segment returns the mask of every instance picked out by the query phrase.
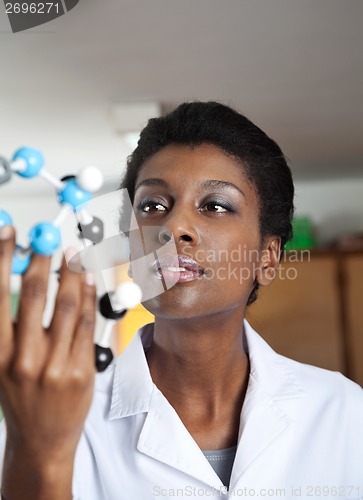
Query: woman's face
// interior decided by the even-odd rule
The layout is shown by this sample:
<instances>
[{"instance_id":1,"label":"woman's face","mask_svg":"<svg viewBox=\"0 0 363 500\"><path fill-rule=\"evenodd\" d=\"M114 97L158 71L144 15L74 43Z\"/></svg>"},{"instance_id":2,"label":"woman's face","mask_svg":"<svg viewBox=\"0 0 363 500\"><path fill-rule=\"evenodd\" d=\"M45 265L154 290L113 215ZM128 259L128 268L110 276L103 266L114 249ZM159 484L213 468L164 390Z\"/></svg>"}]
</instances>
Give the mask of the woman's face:
<instances>
[{"instance_id":1,"label":"woman's face","mask_svg":"<svg viewBox=\"0 0 363 500\"><path fill-rule=\"evenodd\" d=\"M216 146L204 144L193 148L189 146L169 145L150 157L144 164L137 178L134 202L134 211L137 223L144 234L143 240L144 252L152 254L173 235L177 255L165 255L149 269L148 286L166 281L175 283L172 287L142 303L155 316L166 318L192 318L236 310L244 311L262 260L269 253L261 247L259 228L259 214L258 201L255 191L246 178L240 165Z\"/></svg>"}]
</instances>

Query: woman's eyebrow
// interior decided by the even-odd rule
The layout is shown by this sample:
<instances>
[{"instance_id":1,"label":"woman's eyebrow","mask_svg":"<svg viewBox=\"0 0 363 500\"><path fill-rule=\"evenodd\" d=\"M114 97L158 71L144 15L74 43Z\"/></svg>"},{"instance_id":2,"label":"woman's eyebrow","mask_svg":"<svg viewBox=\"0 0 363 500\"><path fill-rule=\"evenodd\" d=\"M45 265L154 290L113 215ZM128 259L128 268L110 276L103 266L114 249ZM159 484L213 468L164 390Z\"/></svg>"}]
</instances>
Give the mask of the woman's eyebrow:
<instances>
[{"instance_id":1,"label":"woman's eyebrow","mask_svg":"<svg viewBox=\"0 0 363 500\"><path fill-rule=\"evenodd\" d=\"M238 187L234 184L229 182L218 180L206 180L201 183L202 188L217 188L228 189L232 188L236 190L240 193L245 197L245 195L243 191Z\"/></svg>"},{"instance_id":2,"label":"woman's eyebrow","mask_svg":"<svg viewBox=\"0 0 363 500\"><path fill-rule=\"evenodd\" d=\"M212 180L206 180L201 183L201 188L225 189L229 189L231 188L236 190L245 197L244 192L238 187L234 184L226 181L216 180L210 179ZM164 180L160 178L150 178L144 180L137 184L135 188L135 193L141 186L157 186L167 188L169 184Z\"/></svg>"},{"instance_id":3,"label":"woman's eyebrow","mask_svg":"<svg viewBox=\"0 0 363 500\"><path fill-rule=\"evenodd\" d=\"M155 186L168 187L168 186L167 182L162 179L158 178L148 178L150 179L146 179L137 184L135 188L135 193L140 187L145 186Z\"/></svg>"}]
</instances>

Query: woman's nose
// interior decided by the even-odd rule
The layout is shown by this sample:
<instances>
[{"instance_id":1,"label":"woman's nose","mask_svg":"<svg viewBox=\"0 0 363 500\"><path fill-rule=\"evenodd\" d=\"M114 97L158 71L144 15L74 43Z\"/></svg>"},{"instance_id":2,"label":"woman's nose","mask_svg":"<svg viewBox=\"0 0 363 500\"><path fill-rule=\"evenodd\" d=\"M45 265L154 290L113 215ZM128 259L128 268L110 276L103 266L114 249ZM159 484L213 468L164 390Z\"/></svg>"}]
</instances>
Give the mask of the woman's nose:
<instances>
[{"instance_id":1,"label":"woman's nose","mask_svg":"<svg viewBox=\"0 0 363 500\"><path fill-rule=\"evenodd\" d=\"M169 220L160 230L158 236L159 242L163 244L168 243L173 237L176 244L185 242L193 245L197 244L200 240L200 236L197 228L185 219L177 220L175 218Z\"/></svg>"}]
</instances>

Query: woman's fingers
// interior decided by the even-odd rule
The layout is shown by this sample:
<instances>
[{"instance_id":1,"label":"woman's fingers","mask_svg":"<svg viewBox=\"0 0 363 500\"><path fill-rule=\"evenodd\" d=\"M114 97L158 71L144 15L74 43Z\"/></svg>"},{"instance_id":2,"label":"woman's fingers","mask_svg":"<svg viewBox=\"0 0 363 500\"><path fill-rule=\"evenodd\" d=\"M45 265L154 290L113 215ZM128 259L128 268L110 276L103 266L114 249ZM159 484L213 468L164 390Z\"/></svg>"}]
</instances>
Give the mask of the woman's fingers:
<instances>
[{"instance_id":1,"label":"woman's fingers","mask_svg":"<svg viewBox=\"0 0 363 500\"><path fill-rule=\"evenodd\" d=\"M58 371L63 370L69 358L70 351L74 335L78 322L82 299L81 295L82 289L82 276L80 273L71 271L68 266L66 259L63 259L60 275L58 292L55 304L53 318L48 330L50 345L50 351L48 365L51 370Z\"/></svg>"},{"instance_id":2,"label":"woman's fingers","mask_svg":"<svg viewBox=\"0 0 363 500\"><path fill-rule=\"evenodd\" d=\"M57 380L62 377L66 370L68 374L82 366L88 374L94 369L94 349L93 340L96 311L96 297L95 288L84 275L70 270L64 258L62 265L59 288L55 304L53 318L47 332L43 329L42 322L46 301L50 266L50 258L34 254L30 265L23 277L19 303L18 320L15 329L12 324L11 309L10 279L12 259L15 246L14 230L10 228L0 234L4 237L0 241L0 316L1 320L0 341L0 363L7 355L11 362L11 371L16 380L36 380L41 373L47 378Z\"/></svg>"},{"instance_id":3,"label":"woman's fingers","mask_svg":"<svg viewBox=\"0 0 363 500\"><path fill-rule=\"evenodd\" d=\"M95 287L82 275L65 270L63 262L60 288L56 304L56 310L54 318L49 330L51 345L49 360L42 376L44 384L51 383L53 387L61 387L66 383L70 384L76 392L80 391L86 395L85 391L93 386L95 370L94 342L93 344L96 312L96 294ZM75 299L73 303L77 305L77 315L70 314L66 320L57 308L66 296L70 300L72 290L76 288L75 278L77 279L79 288L79 300Z\"/></svg>"},{"instance_id":4,"label":"woman's fingers","mask_svg":"<svg viewBox=\"0 0 363 500\"><path fill-rule=\"evenodd\" d=\"M42 320L46 303L50 264L50 257L46 257L33 253L30 265L23 277L19 302L18 317L15 339L16 348L15 365L15 371L22 375L34 377L44 361L44 356L46 353L46 340L42 324Z\"/></svg>"},{"instance_id":5,"label":"woman's fingers","mask_svg":"<svg viewBox=\"0 0 363 500\"><path fill-rule=\"evenodd\" d=\"M94 371L95 360L94 349L94 334L96 318L96 291L91 274L84 274L82 282L82 301L77 325L72 347L71 355L72 363L77 366L88 364Z\"/></svg>"},{"instance_id":6,"label":"woman's fingers","mask_svg":"<svg viewBox=\"0 0 363 500\"><path fill-rule=\"evenodd\" d=\"M12 226L5 225L1 228L0 233L0 367L6 366L10 358L13 347L13 329L11 311L11 296L10 281L12 261L15 245L15 232Z\"/></svg>"},{"instance_id":7,"label":"woman's fingers","mask_svg":"<svg viewBox=\"0 0 363 500\"><path fill-rule=\"evenodd\" d=\"M34 254L30 267L24 275L20 297L17 323L13 327L11 318L9 277L14 245L14 234L10 240L0 241L0 360L5 348L12 343L12 351L7 364L0 365L0 399L7 425L8 449L21 454L25 451L42 462L47 463L51 457L55 462L73 459L74 455L92 399L95 370L94 365L93 335L95 310L95 288L85 284L81 274L72 272L64 261L52 322L47 330L43 329L42 321L47 292L50 259Z\"/></svg>"}]
</instances>

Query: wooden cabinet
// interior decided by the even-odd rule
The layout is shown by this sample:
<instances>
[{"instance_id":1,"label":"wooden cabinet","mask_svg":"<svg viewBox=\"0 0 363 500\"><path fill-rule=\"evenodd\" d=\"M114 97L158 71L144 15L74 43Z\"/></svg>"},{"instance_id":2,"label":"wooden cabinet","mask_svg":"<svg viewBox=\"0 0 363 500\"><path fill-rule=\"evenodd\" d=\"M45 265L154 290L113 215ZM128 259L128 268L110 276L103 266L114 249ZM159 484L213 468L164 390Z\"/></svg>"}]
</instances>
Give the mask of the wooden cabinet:
<instances>
[{"instance_id":1,"label":"wooden cabinet","mask_svg":"<svg viewBox=\"0 0 363 500\"><path fill-rule=\"evenodd\" d=\"M326 252L313 251L297 262L285 261L281 263L277 278L271 286L260 288L258 300L250 306L247 317L253 326L277 352L302 362L341 372L363 386L363 252Z\"/></svg>"},{"instance_id":2,"label":"wooden cabinet","mask_svg":"<svg viewBox=\"0 0 363 500\"><path fill-rule=\"evenodd\" d=\"M345 333L347 352L348 375L363 386L363 253L359 254L353 254L347 255L342 259L343 293L345 319L346 326Z\"/></svg>"}]
</instances>

